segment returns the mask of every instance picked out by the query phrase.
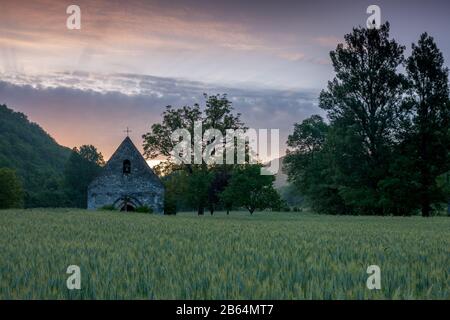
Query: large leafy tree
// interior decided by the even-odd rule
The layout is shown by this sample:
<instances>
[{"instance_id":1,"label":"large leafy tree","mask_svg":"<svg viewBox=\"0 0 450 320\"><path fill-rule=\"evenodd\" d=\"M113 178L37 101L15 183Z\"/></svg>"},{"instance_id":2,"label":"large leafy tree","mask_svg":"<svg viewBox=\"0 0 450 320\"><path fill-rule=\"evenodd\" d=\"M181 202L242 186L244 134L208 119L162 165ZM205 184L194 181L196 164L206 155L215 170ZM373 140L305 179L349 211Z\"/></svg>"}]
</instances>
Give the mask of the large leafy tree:
<instances>
[{"instance_id":1,"label":"large leafy tree","mask_svg":"<svg viewBox=\"0 0 450 320\"><path fill-rule=\"evenodd\" d=\"M244 207L252 214L256 209L263 210L267 208L279 208L281 200L278 193L273 187L274 176L270 175L260 175L261 165L255 164L245 164L247 165L236 166L227 186L221 194L221 197L224 203L231 203L237 207Z\"/></svg>"},{"instance_id":2,"label":"large leafy tree","mask_svg":"<svg viewBox=\"0 0 450 320\"><path fill-rule=\"evenodd\" d=\"M326 134L328 129L328 125L324 121L322 117L318 115L314 115L299 123L294 124L294 132L290 135L289 135L287 143L289 147L294 149L298 154L306 155L311 158L314 158L314 154L319 151L320 151L324 144L326 139Z\"/></svg>"},{"instance_id":3,"label":"large leafy tree","mask_svg":"<svg viewBox=\"0 0 450 320\"><path fill-rule=\"evenodd\" d=\"M0 168L0 209L13 208L23 207L23 200L24 192L23 194L22 184L20 180L17 176L15 170L8 168Z\"/></svg>"},{"instance_id":4,"label":"large leafy tree","mask_svg":"<svg viewBox=\"0 0 450 320\"><path fill-rule=\"evenodd\" d=\"M284 165L290 181L304 194L310 196L315 196L310 193L310 189L315 185L315 179L321 175L321 168L315 164L320 163L320 158L318 154L324 147L328 127L321 116L314 115L299 123L294 124L294 132L288 136L287 144L289 148L284 160Z\"/></svg>"},{"instance_id":5,"label":"large leafy tree","mask_svg":"<svg viewBox=\"0 0 450 320\"><path fill-rule=\"evenodd\" d=\"M179 108L175 108L169 105L163 113L161 122L152 125L150 132L143 135L144 143L143 142L144 156L151 159L161 156L169 158L172 151L178 142L172 141L171 136L174 131L178 129L187 129L193 138L194 136L194 126L196 122L201 122L202 126L202 135L208 129L218 129L224 137L227 129L245 129L243 122L240 119L240 113L235 114L231 103L228 99L226 95L213 95L209 96L204 93L205 103L205 107L203 111L197 103L192 106L184 106ZM190 164L183 164L183 168L190 170L193 166ZM194 148L194 139L191 139L191 147ZM202 145L202 152L206 146Z\"/></svg>"},{"instance_id":6,"label":"large leafy tree","mask_svg":"<svg viewBox=\"0 0 450 320\"><path fill-rule=\"evenodd\" d=\"M422 215L426 217L430 216L433 203L444 201L444 196L436 182L437 177L449 170L450 160L449 154L450 150L450 138L449 134L450 120L450 112L448 78L448 68L444 66L444 58L433 39L425 32L420 38L417 44L412 44L412 53L407 62L406 67L410 88L409 98L406 104L409 115L405 132L409 145L409 157L413 159L413 164L418 170L416 175L418 188L417 193Z\"/></svg>"},{"instance_id":7,"label":"large leafy tree","mask_svg":"<svg viewBox=\"0 0 450 320\"><path fill-rule=\"evenodd\" d=\"M205 94L205 106L202 111L199 104L177 108L168 105L162 116L162 121L152 125L150 132L143 135L144 142L143 145L145 158L165 157L171 162L171 153L175 146L179 142L172 141L171 136L174 131L178 129L187 129L193 138L195 122L201 122L202 126L202 136L207 129L216 129L220 131L225 138L227 129L246 129L240 118L240 113L235 113L231 103L228 99L226 95L213 95L209 96ZM211 182L214 176L210 173L217 166L213 165L209 165L202 160L202 164L194 164L194 156L192 152L192 159L191 163L184 163L171 166L172 170L185 170L190 176L191 184L187 191L186 196L191 204L196 207L199 215L202 215L209 201L208 191L211 187ZM201 149L202 155L206 147L206 143L201 143ZM192 137L191 142L191 147L194 151L194 140Z\"/></svg>"},{"instance_id":8,"label":"large leafy tree","mask_svg":"<svg viewBox=\"0 0 450 320\"><path fill-rule=\"evenodd\" d=\"M105 163L102 155L93 145L84 145L79 148L73 148L71 155L67 163L65 171L65 181L68 195L73 206L85 208L87 204L87 189L89 184L99 173L102 167Z\"/></svg>"},{"instance_id":9,"label":"large leafy tree","mask_svg":"<svg viewBox=\"0 0 450 320\"><path fill-rule=\"evenodd\" d=\"M397 71L404 61L404 47L399 45L395 40L389 38L389 25L387 22L378 29L356 28L349 34L345 35L345 44L339 44L335 51L331 52L331 59L336 75L334 79L328 83L328 88L320 93L320 107L326 111L335 132L335 158L338 176L339 192L344 201L362 213L384 213L379 204L380 197L378 185L388 171L396 129L399 121L405 84L405 78Z\"/></svg>"},{"instance_id":10,"label":"large leafy tree","mask_svg":"<svg viewBox=\"0 0 450 320\"><path fill-rule=\"evenodd\" d=\"M378 29L355 28L352 33L345 36L345 45L341 44L330 54L336 75L320 96L320 107L326 110L330 122L327 127L317 115L295 125L294 132L288 139L289 150L285 160L289 178L312 202L313 207L317 210L330 213L381 214L408 215L420 208L423 216L429 216L434 206L448 199L446 172L450 169L450 112L448 78L448 70L444 65L444 59L433 39L425 33L420 38L419 43L412 46L412 54L406 61L403 56L404 48L389 38L389 25L385 24ZM400 66L406 66L406 76L399 73Z\"/></svg>"},{"instance_id":11,"label":"large leafy tree","mask_svg":"<svg viewBox=\"0 0 450 320\"><path fill-rule=\"evenodd\" d=\"M324 122L324 120L319 115L314 115L301 122L294 125L294 132L288 138L288 149L285 157L284 164L289 180L300 193L305 196L308 203L316 212L334 214L348 214L352 213L350 208L345 205L341 196L337 177L336 154L336 144L337 134L335 129Z\"/></svg>"}]
</instances>

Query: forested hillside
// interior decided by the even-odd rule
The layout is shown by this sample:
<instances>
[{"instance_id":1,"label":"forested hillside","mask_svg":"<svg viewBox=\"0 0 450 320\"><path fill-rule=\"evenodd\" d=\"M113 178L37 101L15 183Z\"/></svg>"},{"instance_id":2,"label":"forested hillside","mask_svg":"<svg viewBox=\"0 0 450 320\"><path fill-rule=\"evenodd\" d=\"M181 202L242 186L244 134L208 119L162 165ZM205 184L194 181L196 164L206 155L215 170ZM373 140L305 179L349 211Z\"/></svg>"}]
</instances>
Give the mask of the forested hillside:
<instances>
[{"instance_id":1,"label":"forested hillside","mask_svg":"<svg viewBox=\"0 0 450 320\"><path fill-rule=\"evenodd\" d=\"M29 121L24 114L11 110L5 105L0 105L0 167L14 168L21 179L25 193L24 203L26 207L47 206L59 206L64 205L67 200L63 192L63 178L65 165L71 153L70 149L57 144L55 140L38 125Z\"/></svg>"}]
</instances>

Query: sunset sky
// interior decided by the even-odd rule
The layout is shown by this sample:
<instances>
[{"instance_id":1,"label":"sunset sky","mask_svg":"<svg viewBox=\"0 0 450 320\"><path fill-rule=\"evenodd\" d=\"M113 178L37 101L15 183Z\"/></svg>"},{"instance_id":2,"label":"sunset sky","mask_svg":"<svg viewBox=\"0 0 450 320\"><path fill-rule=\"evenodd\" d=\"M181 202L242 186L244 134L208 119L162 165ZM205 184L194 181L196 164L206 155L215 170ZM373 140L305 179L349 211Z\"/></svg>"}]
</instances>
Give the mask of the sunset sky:
<instances>
[{"instance_id":1,"label":"sunset sky","mask_svg":"<svg viewBox=\"0 0 450 320\"><path fill-rule=\"evenodd\" d=\"M129 1L0 0L0 103L28 115L31 120L37 122L61 144L70 147L93 143L108 158L124 137L127 125L133 132L129 135L140 148L143 134L158 120L166 105L180 106L202 101L202 93L227 93L247 124L255 128L277 128L281 130L282 154L285 148L284 143L295 122L299 122L309 115L322 112L317 108L317 95L334 75L328 54L354 26L365 25L367 17L366 9L371 3L381 6L382 22L388 20L391 24L391 35L409 48L425 30L434 36L448 63L450 59L450 5L448 1L321 1L257 1L227 0ZM67 30L66 25L66 7L76 3L81 9L81 30Z\"/></svg>"}]
</instances>

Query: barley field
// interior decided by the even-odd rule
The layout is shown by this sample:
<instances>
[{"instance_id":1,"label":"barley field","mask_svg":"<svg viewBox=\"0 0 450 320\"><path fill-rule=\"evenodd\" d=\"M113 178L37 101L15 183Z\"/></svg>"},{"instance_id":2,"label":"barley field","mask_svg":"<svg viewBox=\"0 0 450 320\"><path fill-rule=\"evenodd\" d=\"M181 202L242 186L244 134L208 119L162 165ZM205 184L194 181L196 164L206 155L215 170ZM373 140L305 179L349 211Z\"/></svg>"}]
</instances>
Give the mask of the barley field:
<instances>
[{"instance_id":1,"label":"barley field","mask_svg":"<svg viewBox=\"0 0 450 320\"><path fill-rule=\"evenodd\" d=\"M183 213L176 216L163 216L139 213L97 212L70 209L0 210L0 299L450 299L450 217L420 218L326 216L303 213L257 213L252 216L244 212L234 212L228 216L223 213L199 217L192 213ZM367 290L366 283L368 276L366 270L369 265L378 265L381 269L381 290ZM68 265L79 265L81 272L81 290L67 290Z\"/></svg>"}]
</instances>

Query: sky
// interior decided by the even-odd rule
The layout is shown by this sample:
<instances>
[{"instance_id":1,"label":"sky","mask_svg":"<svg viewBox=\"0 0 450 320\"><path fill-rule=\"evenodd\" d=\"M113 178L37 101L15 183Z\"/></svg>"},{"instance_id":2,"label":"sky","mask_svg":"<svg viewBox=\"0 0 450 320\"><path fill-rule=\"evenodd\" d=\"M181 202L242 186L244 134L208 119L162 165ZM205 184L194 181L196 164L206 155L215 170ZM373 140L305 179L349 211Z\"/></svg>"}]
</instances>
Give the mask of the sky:
<instances>
[{"instance_id":1,"label":"sky","mask_svg":"<svg viewBox=\"0 0 450 320\"><path fill-rule=\"evenodd\" d=\"M347 1L293 1L184 0L170 1L119 0L101 1L0 0L0 102L17 111L23 112L33 121L38 123L61 144L70 147L93 143L108 158L125 136L124 130L128 127L132 130L130 136L138 147L142 146L142 134L149 131L151 124L159 121L166 105L181 106L203 101L202 94L227 93L249 127L280 130L281 154L285 151L285 141L294 124L313 114L324 114L317 106L317 96L334 74L328 55L353 27L366 24L368 5L375 4L381 7L381 22L390 21L391 35L409 49L423 31L427 31L435 38L448 64L450 60L450 3L446 1L399 1ZM69 30L66 26L67 6L77 4L81 10L81 30Z\"/></svg>"}]
</instances>

